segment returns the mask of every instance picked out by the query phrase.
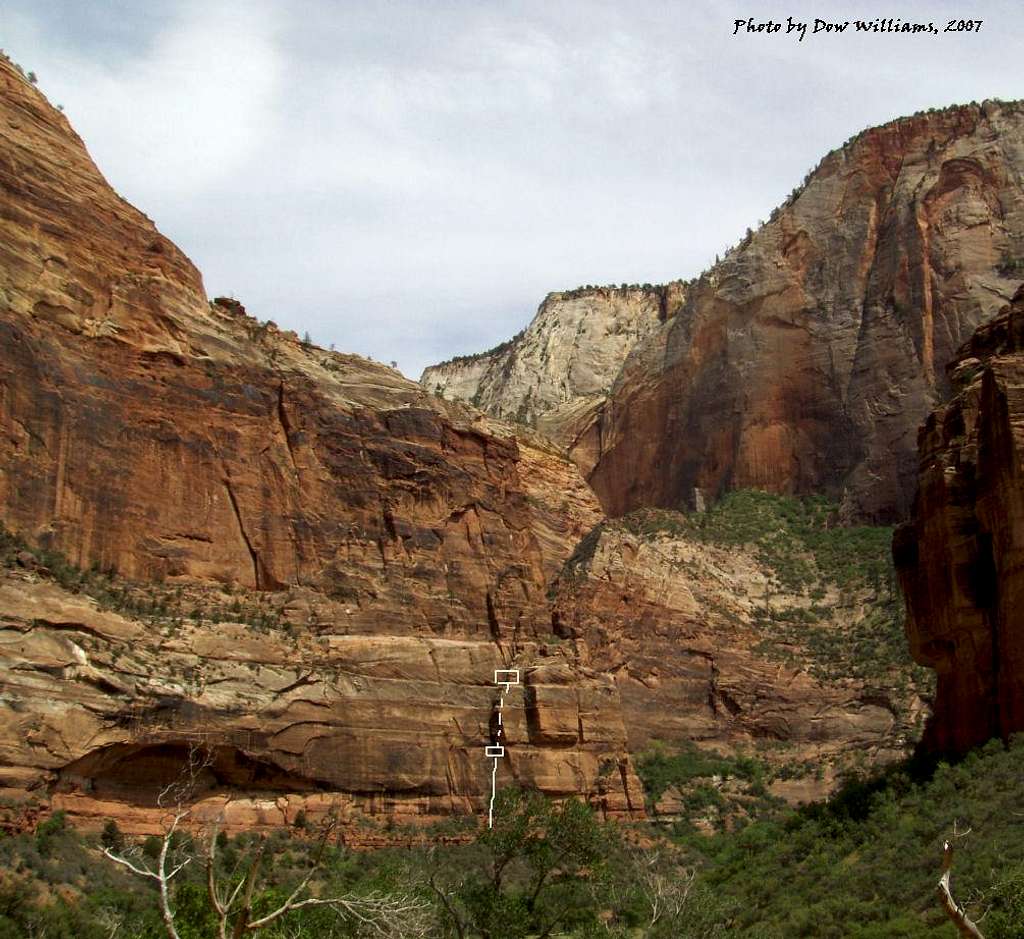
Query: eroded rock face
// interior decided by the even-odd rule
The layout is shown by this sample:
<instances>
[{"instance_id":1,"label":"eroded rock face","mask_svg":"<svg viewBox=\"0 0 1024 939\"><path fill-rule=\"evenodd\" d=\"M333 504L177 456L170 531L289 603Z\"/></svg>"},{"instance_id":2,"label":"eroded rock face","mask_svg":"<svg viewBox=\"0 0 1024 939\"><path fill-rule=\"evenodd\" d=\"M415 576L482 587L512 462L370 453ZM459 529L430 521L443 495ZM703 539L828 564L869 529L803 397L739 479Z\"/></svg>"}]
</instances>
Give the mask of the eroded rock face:
<instances>
[{"instance_id":1,"label":"eroded rock face","mask_svg":"<svg viewBox=\"0 0 1024 939\"><path fill-rule=\"evenodd\" d=\"M51 611L70 601L26 580L5 581L0 609L6 635L0 667L20 692L5 700L1 736L5 780L14 790L58 784L67 803L86 813L84 799L112 800L135 792L135 780L160 773L195 735L214 735L218 786L271 790L277 799L312 788L426 812L478 804L490 767L483 758L493 668L513 662L524 665L551 628L546 586L574 544L600 518L598 502L573 465L544 439L522 439L462 405L442 401L385 366L303 345L294 335L251 319L236 301L207 302L197 270L148 220L109 189L65 119L5 62L0 62L0 187L0 522L32 543L61 551L82 568L96 566L133 580L272 592L297 591L308 600L294 640L254 638L243 627L207 626L169 636L89 610ZM518 751L502 771L553 793L608 793L609 812L629 811L633 778L610 683L575 671L577 736L546 756L548 737L531 733L523 716ZM539 721L548 721L542 678L536 679ZM624 771L597 780L607 759ZM133 731L135 711L152 730Z\"/></svg>"},{"instance_id":2,"label":"eroded rock face","mask_svg":"<svg viewBox=\"0 0 1024 939\"><path fill-rule=\"evenodd\" d=\"M727 489L752 487L778 492L824 492L843 497L849 515L883 521L905 518L915 487L914 431L944 388L942 368L977 324L994 315L1020 283L1020 272L1000 270L1003 258L1019 254L1024 238L1024 111L1020 106L985 103L904 119L869 131L823 160L803 189L765 225L689 290L684 309L627 362L602 417L601 459L589 479L612 515L638 506L686 503L695 487L713 495Z\"/></svg>"},{"instance_id":3,"label":"eroded rock face","mask_svg":"<svg viewBox=\"0 0 1024 939\"><path fill-rule=\"evenodd\" d=\"M1024 730L1024 639L1019 628L1024 557L1024 487L1020 484L1024 461L1024 293L1023 289L995 319L979 328L948 367L953 393L951 400L931 414L918 436L920 458L919 487L911 521L897 530L893 551L907 600L907 630L914 658L939 673L935 708L925 741L934 750L962 752L991 738Z\"/></svg>"},{"instance_id":4,"label":"eroded rock face","mask_svg":"<svg viewBox=\"0 0 1024 939\"><path fill-rule=\"evenodd\" d=\"M561 560L598 517L597 504L572 467L549 446L520 445L509 433L456 406L444 404L382 365L301 345L294 337L245 316L236 303L207 304L196 270L145 219L108 189L64 119L8 67L4 67L4 149L13 155L0 166L5 193L2 334L4 355L0 363L0 504L7 527L64 552L80 566L98 565L139 580L191 575L265 590L298 583L352 601L354 621L365 631L482 635L531 634L546 623L545 568ZM524 463L547 473L563 507L561 532L538 539L533 520L548 507L521 479Z\"/></svg>"},{"instance_id":5,"label":"eroded rock face","mask_svg":"<svg viewBox=\"0 0 1024 939\"><path fill-rule=\"evenodd\" d=\"M266 629L230 622L137 622L29 573L13 570L0 578L0 663L4 684L4 732L0 740L0 781L6 792L52 790L53 804L89 821L115 817L134 830L157 830L162 818L155 800L163 787L178 780L192 748L203 761L194 794L197 814L221 814L234 829L292 824L300 810L312 818L340 808L348 822L360 817L415 822L479 812L489 794L490 762L483 758L497 693L491 679L495 668L521 664L524 680L504 700L504 733L508 756L499 766L501 783L517 780L556 795L586 794L611 817L642 811L642 796L626 755L618 696L611 678L581 668L531 642L510 659L497 644L478 640L348 633L338 622L322 622L321 596L298 591L286 618Z\"/></svg>"},{"instance_id":6,"label":"eroded rock face","mask_svg":"<svg viewBox=\"0 0 1024 939\"><path fill-rule=\"evenodd\" d=\"M526 331L491 353L459 358L425 369L420 381L428 391L469 402L500 419L519 422L535 428L570 452L585 474L591 470L600 452L600 429L596 419L629 352L679 310L685 296L684 284L677 282L662 286L585 288L549 294Z\"/></svg>"},{"instance_id":7,"label":"eroded rock face","mask_svg":"<svg viewBox=\"0 0 1024 939\"><path fill-rule=\"evenodd\" d=\"M560 302L547 301L523 338L494 358L429 370L424 377L496 414L515 417L518 409L572 453L612 516L645 506L693 506L696 488L710 499L732 489L754 488L783 493L825 493L843 500L847 517L891 523L906 517L915 488L914 432L946 389L943 367L976 326L995 314L1020 284L1024 270L1011 264L1024 247L1024 110L1021 105L988 102L905 118L867 131L827 157L771 219L667 305L674 315L645 315L643 334L608 359L601 343L580 344L551 325L555 319L599 326L607 314L594 304L565 319ZM593 364L611 390L605 401L589 386L574 390L566 376L586 372ZM552 357L556 339L563 358Z\"/></svg>"}]
</instances>

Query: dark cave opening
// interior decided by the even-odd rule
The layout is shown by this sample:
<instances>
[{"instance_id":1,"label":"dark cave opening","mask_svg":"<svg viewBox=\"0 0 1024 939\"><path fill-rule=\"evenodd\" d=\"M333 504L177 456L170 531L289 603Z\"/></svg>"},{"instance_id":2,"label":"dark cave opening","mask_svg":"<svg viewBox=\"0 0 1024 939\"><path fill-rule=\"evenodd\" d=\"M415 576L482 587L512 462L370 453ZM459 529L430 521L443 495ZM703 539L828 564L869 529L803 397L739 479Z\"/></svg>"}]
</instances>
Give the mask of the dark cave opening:
<instances>
[{"instance_id":1,"label":"dark cave opening","mask_svg":"<svg viewBox=\"0 0 1024 939\"><path fill-rule=\"evenodd\" d=\"M93 751L61 768L55 787L56 791L83 791L96 798L130 802L136 805L156 805L161 792L172 784L186 782L190 758L198 767L189 789L189 799L197 799L219 790L274 792L310 792L319 788L314 781L267 761L258 759L233 746L221 744L198 745L184 738L155 742L114 744Z\"/></svg>"}]
</instances>

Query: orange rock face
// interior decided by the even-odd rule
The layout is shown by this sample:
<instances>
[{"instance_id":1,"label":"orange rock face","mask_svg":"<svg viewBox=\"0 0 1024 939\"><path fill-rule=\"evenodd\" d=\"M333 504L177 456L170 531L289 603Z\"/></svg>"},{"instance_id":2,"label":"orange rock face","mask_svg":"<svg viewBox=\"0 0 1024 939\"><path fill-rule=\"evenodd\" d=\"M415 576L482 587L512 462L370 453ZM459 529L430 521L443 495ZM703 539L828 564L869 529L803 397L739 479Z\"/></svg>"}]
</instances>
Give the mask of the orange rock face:
<instances>
[{"instance_id":1,"label":"orange rock face","mask_svg":"<svg viewBox=\"0 0 1024 939\"><path fill-rule=\"evenodd\" d=\"M914 658L938 671L938 686L934 713L925 738L934 750L962 752L991 738L1024 730L1024 640L1018 627L1024 584L1024 492L1021 483L1024 461L1024 298L1023 289L995 319L979 328L948 368L954 393L949 403L933 412L919 434L920 467L918 492L911 521L896 532L894 555L907 599L907 629Z\"/></svg>"},{"instance_id":2,"label":"orange rock face","mask_svg":"<svg viewBox=\"0 0 1024 939\"><path fill-rule=\"evenodd\" d=\"M1024 238L1024 195L1018 182L1024 167L1024 115L1019 106L987 103L908 118L869 131L824 159L803 188L766 224L688 289L683 309L636 348L623 367L601 417L601 457L589 478L609 514L617 515L640 506L689 504L695 487L712 496L728 489L757 488L786 493L828 493L843 500L850 516L888 522L905 517L915 490L914 431L945 389L942 368L975 327L994 314L1020 284L1021 274L1002 265Z\"/></svg>"},{"instance_id":3,"label":"orange rock face","mask_svg":"<svg viewBox=\"0 0 1024 939\"><path fill-rule=\"evenodd\" d=\"M503 732L508 756L499 764L499 783L530 783L555 796L582 794L612 817L642 812L642 796L627 755L618 692L610 678L528 641L512 656L497 643L466 639L341 633L337 622L323 622L323 597L295 591L281 620L266 628L230 622L156 620L143 623L100 608L88 596L71 594L32 573L14 569L0 578L0 670L5 690L0 755L0 786L7 795L51 793L52 804L89 823L116 816L126 830L157 831L163 816L155 801L161 788L177 779L192 747L211 758L195 785L196 817L220 815L231 829L291 825L302 811L310 819L334 810L351 822L364 818L416 825L450 815L472 816L485 808L490 786L490 761L483 759L483 745L491 740L497 690L491 682L494 670L511 664L523 667L523 683L505 697ZM210 599L210 591L192 584L188 595Z\"/></svg>"},{"instance_id":4,"label":"orange rock face","mask_svg":"<svg viewBox=\"0 0 1024 939\"><path fill-rule=\"evenodd\" d=\"M62 552L76 565L116 574L112 581L58 584L28 556L0 570L0 795L42 794L83 820L117 817L127 831L152 831L161 823L155 797L195 744L211 754L198 782L197 813L221 814L229 828L272 827L337 808L354 826L363 815L398 823L486 811L491 769L482 749L496 734L494 668L519 667L525 680L507 698L498 784L518 781L557 796L583 794L613 818L643 814L643 798L629 752L657 736L740 748L766 739L786 744L792 757L834 763L854 748L881 762L905 749L917 713L852 681L825 681L751 653L749 584L764 575L683 542L653 547L610 535L571 590L562 565L602 517L599 502L572 462L543 436L494 422L471 408L435 397L383 365L318 349L249 316L235 300L209 301L190 261L107 186L63 116L0 60L0 522L33 545ZM830 485L869 457L849 458L824 375L831 334L815 317L843 324L846 395L880 371L863 356L893 354L890 387L923 404L931 390L893 341L865 349L847 306L816 313L833 245L800 206L831 204L808 189L774 226L793 225L792 263L770 276L773 253L744 248L629 357L606 420L575 414L604 495L611 505L674 499L688 487L751 483L782 489ZM868 171L839 154L822 166L816 186L847 193L854 219L880 246L898 199L870 211L853 197L902 178L894 157ZM926 129L942 137L949 153L988 132L999 142L1015 115L967 109L889 131L877 153L914 151ZM968 273L989 262L1017 221L1018 205L997 178L1002 220L963 229L963 256L942 255ZM959 230L990 194L979 182L952 183L928 225ZM968 322L1008 280L964 275L957 315ZM877 396L849 413L889 414ZM882 264L875 246L856 263ZM838 279L853 261L838 252Z\"/></svg>"},{"instance_id":5,"label":"orange rock face","mask_svg":"<svg viewBox=\"0 0 1024 939\"><path fill-rule=\"evenodd\" d=\"M360 630L506 638L546 630L545 573L598 518L598 504L570 465L549 447L544 452L484 425L466 410L436 401L390 369L360 359L304 347L293 338L244 315L235 304L207 304L196 270L147 221L108 189L63 119L10 69L4 69L4 148L14 156L2 166L8 209L3 220L3 358L0 362L0 503L7 526L87 566L94 564L136 579L195 577L267 590L302 584L352 604L349 625ZM559 531L538 537L533 527L551 529L549 507L522 481L521 466L547 462L550 488L559 487Z\"/></svg>"},{"instance_id":6,"label":"orange rock face","mask_svg":"<svg viewBox=\"0 0 1024 939\"><path fill-rule=\"evenodd\" d=\"M12 790L56 786L67 804L86 816L88 801L151 800L150 786L198 734L218 747L210 784L265 801L305 792L345 794L372 812L427 814L479 808L491 774L482 749L489 740L493 668L514 662L527 673L551 625L546 585L574 544L599 518L598 502L573 465L543 440L519 440L464 407L438 400L385 366L311 347L252 318L235 302L208 303L197 270L148 220L109 189L62 115L5 63L0 63L0 187L0 521L32 543L61 551L82 568L93 566L135 581L254 591L290 597L292 636L254 637L246 627L204 624L166 631L120 621L35 581L16 578L3 584L3 673L13 695L3 703L3 775ZM583 793L600 800L611 814L632 811L636 792L613 685L575 669L570 698L538 672L518 693L502 774L558 794ZM623 771L601 775L607 761Z\"/></svg>"}]
</instances>

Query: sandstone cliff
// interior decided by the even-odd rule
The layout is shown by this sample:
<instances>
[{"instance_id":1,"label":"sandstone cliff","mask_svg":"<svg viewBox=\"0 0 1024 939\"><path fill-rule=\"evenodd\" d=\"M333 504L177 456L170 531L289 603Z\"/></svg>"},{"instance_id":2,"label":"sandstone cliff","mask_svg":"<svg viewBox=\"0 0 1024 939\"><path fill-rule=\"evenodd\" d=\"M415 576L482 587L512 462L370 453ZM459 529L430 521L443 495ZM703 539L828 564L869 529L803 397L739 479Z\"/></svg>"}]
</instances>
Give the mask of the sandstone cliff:
<instances>
[{"instance_id":1,"label":"sandstone cliff","mask_svg":"<svg viewBox=\"0 0 1024 939\"><path fill-rule=\"evenodd\" d=\"M897 531L893 549L907 601L907 630L914 658L938 672L937 700L925 740L934 750L962 752L995 736L1005 737L1024 729L1024 644L1019 627L1018 591L1023 587L1024 492L1020 482L1024 458L1024 288L995 319L979 328L948 367L953 390L951 401L931 413L918 438L920 458L919 487L911 521Z\"/></svg>"},{"instance_id":2,"label":"sandstone cliff","mask_svg":"<svg viewBox=\"0 0 1024 939\"><path fill-rule=\"evenodd\" d=\"M230 830L291 825L302 814L311 820L340 810L352 842L364 841L373 822L422 824L445 816L478 814L489 796L490 766L482 757L482 743L489 740L495 695L492 672L511 663L529 666L504 707L504 736L509 756L501 767L500 780L519 779L554 795L584 794L612 817L642 810L642 796L627 758L616 690L612 681L536 643L526 643L510 658L499 645L465 638L362 634L345 630L345 615L320 594L295 588L270 600L237 589L225 594L194 584L183 587L132 586L89 574L70 593L32 562L6 570L0 578L0 649L5 700L0 752L0 784L5 795L50 793L51 804L86 822L117 818L125 830L158 831L163 816L155 801L161 788L176 779L193 745L213 755L195 793L197 817L220 815Z\"/></svg>"},{"instance_id":3,"label":"sandstone cliff","mask_svg":"<svg viewBox=\"0 0 1024 939\"><path fill-rule=\"evenodd\" d=\"M76 779L82 793L104 791L99 783L123 763L122 793L146 775L145 766L199 735L212 734L228 763L248 766L277 795L307 788L402 801L424 811L478 804L490 771L481 751L488 738L492 670L498 662L528 665L539 638L551 633L546 585L576 542L599 519L597 501L576 470L544 440L518 440L460 405L443 402L384 366L311 347L247 315L236 301L207 302L198 273L181 252L107 186L64 117L6 63L0 61L0 351L0 522L35 545L63 552L77 567L107 570L131 581L191 584L214 595L222 588L315 596L294 640L254 640L227 626L171 634L108 618L24 579L4 585L4 779L20 790ZM603 792L602 760L622 765L608 810L629 812L632 778L612 686L572 670L568 696L532 680L533 716L501 772L553 792ZM131 708L155 717L139 737L126 716ZM546 721L563 719L576 736L545 737ZM170 677L180 664L193 678L184 684ZM264 681L248 675L249 661L263 666Z\"/></svg>"},{"instance_id":4,"label":"sandstone cliff","mask_svg":"<svg viewBox=\"0 0 1024 939\"><path fill-rule=\"evenodd\" d=\"M677 312L686 293L683 283L677 282L663 286L591 287L549 294L524 332L490 352L458 358L425 369L420 381L428 391L472 403L495 417L533 426L570 452L584 473L589 472L600 454L600 429L597 419L613 383L631 349Z\"/></svg>"},{"instance_id":5,"label":"sandstone cliff","mask_svg":"<svg viewBox=\"0 0 1024 939\"><path fill-rule=\"evenodd\" d=\"M780 744L776 762L822 760L825 777L786 794L819 794L856 748L878 761L905 751L919 708L891 682L817 667L805 641L778 624L814 601L807 586L780 600L758 556L741 541L731 552L696 545L682 535L654 545L604 525L596 495L549 435L570 445L581 463L598 457L602 392L626 356L626 373L672 337L683 289L598 291L551 300L534 335L505 360L517 391L506 400L496 382L487 391L538 426L512 428L462 403L442 399L381 365L308 346L229 299L206 300L200 276L184 255L107 186L64 118L16 73L0 62L0 523L23 541L7 538L0 578L0 796L46 795L81 818L118 817L129 831L156 825L155 792L194 742L213 750L202 799L235 827L274 825L339 804L350 818L409 819L481 811L491 769L481 752L495 732L493 668L518 665L526 681L508 700L500 785L515 780L557 795L583 794L613 817L643 813L643 798L630 754L657 734L672 743L693 739L725 750ZM556 395L549 387L560 367L573 375ZM862 590L843 615L874 602Z\"/></svg>"},{"instance_id":6,"label":"sandstone cliff","mask_svg":"<svg viewBox=\"0 0 1024 939\"><path fill-rule=\"evenodd\" d=\"M661 317L629 351L605 404L594 398L581 416L573 412L550 430L588 475L607 512L616 516L638 507L692 505L696 488L713 498L726 490L751 487L777 492L829 494L843 500L847 517L891 521L906 517L915 487L914 431L946 389L942 368L973 329L1006 303L1024 275L1016 261L1024 252L1024 109L1018 104L989 102L908 117L867 131L828 155L768 221L689 287L676 315ZM511 415L527 398L563 401L567 362L548 374L532 356L529 378L501 371L514 357L510 350L471 375L450 368L439 373L455 395L477 396L481 408ZM560 338L573 367L582 371L601 346L575 346ZM544 306L529 331L543 350L552 332Z\"/></svg>"}]
</instances>

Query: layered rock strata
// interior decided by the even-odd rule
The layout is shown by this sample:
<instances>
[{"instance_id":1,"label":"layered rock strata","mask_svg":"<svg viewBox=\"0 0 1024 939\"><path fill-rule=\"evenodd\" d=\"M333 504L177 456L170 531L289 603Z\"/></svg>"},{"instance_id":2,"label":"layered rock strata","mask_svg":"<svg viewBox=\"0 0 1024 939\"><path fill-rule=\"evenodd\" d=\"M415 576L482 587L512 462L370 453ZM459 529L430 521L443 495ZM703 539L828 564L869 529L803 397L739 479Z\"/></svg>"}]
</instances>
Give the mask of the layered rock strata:
<instances>
[{"instance_id":1,"label":"layered rock strata","mask_svg":"<svg viewBox=\"0 0 1024 939\"><path fill-rule=\"evenodd\" d=\"M0 667L4 696L4 731L0 743L0 781L6 793L51 793L51 805L89 823L115 817L126 830L157 831L163 820L156 798L165 785L177 781L192 749L204 765L191 795L197 818L217 816L232 830L292 825L302 814L312 822L328 812L340 812L352 840L355 822L422 825L451 815L469 817L480 812L490 794L490 761L483 758L483 744L491 740L495 704L494 669L514 664L523 668L523 683L506 696L503 727L508 756L500 764L499 783L519 781L556 796L585 795L609 817L642 813L642 796L627 756L617 692L611 679L528 642L511 658L495 642L428 636L367 635L341 630L337 622L323 622L322 597L303 591L292 591L280 618L262 629L241 622L162 618L138 622L30 573L14 570L0 580ZM212 598L191 586L190 599Z\"/></svg>"},{"instance_id":2,"label":"layered rock strata","mask_svg":"<svg viewBox=\"0 0 1024 939\"><path fill-rule=\"evenodd\" d=\"M519 439L462 406L442 401L384 366L316 348L253 318L235 301L207 302L199 274L183 254L107 185L65 119L7 63L0 63L0 205L0 522L32 544L63 553L75 566L108 570L131 582L191 584L273 593L298 590L316 599L294 638L256 639L239 627L207 626L169 636L122 621L108 628L80 605L52 613L38 583L7 582L0 611L4 621L3 776L14 791L53 785L107 795L126 794L197 735L219 740L217 778L278 792L326 791L435 809L479 804L489 768L483 757L493 668L519 661L551 630L546 585L572 547L599 518L599 506L576 469L544 439ZM623 766L606 801L610 812L630 811L634 786L612 688L602 679L572 671L576 736L555 741L525 721L503 773L553 793L596 794L608 787L601 761ZM572 707L538 677L532 694L539 728ZM134 712L153 718L154 735L135 731Z\"/></svg>"},{"instance_id":3,"label":"layered rock strata","mask_svg":"<svg viewBox=\"0 0 1024 939\"><path fill-rule=\"evenodd\" d=\"M939 752L962 752L993 737L1003 737L1024 730L1024 638L1019 627L1021 594L1024 586L1024 376L1024 288L996 318L978 329L947 368L954 395L931 414L919 434L919 487L911 521L897 530L893 551L907 600L907 630L914 658L939 674L934 712L926 733L926 745Z\"/></svg>"},{"instance_id":4,"label":"layered rock strata","mask_svg":"<svg viewBox=\"0 0 1024 939\"><path fill-rule=\"evenodd\" d=\"M773 791L801 802L826 797L844 769L885 764L906 756L919 738L927 707L922 696L929 692L908 675L909 662L898 652L895 661L884 661L874 640L869 639L876 661L857 671L833 660L844 646L853 649L855 631L877 637L878 629L864 622L880 605L879 587L864 583L844 587L826 577L800 586L785 584L757 546L706 543L676 528L674 520L647 530L633 517L597 528L568 563L556 585L556 630L568 642L575 642L587 665L615 677L631 752L642 752L654 745L692 741L718 752L752 754L781 775Z\"/></svg>"}]
</instances>

